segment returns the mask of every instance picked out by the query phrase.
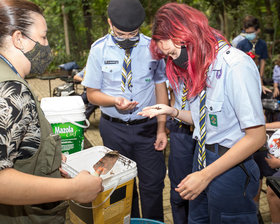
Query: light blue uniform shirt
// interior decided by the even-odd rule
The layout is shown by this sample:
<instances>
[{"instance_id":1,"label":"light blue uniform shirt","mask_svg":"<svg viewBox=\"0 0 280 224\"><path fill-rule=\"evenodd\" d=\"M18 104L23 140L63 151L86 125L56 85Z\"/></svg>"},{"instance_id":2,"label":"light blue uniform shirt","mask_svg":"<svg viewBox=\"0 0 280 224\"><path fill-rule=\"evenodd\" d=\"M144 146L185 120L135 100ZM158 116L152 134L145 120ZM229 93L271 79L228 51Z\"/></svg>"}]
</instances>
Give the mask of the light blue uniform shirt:
<instances>
[{"instance_id":1,"label":"light blue uniform shirt","mask_svg":"<svg viewBox=\"0 0 280 224\"><path fill-rule=\"evenodd\" d=\"M261 85L259 72L253 60L247 55L236 48L225 46L218 53L216 60L209 68L206 93L206 128L207 132L206 137L206 144L212 144L217 143L226 147L231 147L245 135L245 129L247 128L265 124L263 110L261 100ZM193 135L194 139L200 139L199 130L199 96L198 96L190 100L190 106L193 122L194 120L195 128Z\"/></svg>"},{"instance_id":2,"label":"light blue uniform shirt","mask_svg":"<svg viewBox=\"0 0 280 224\"><path fill-rule=\"evenodd\" d=\"M88 87L97 89L106 94L112 96L121 96L126 98L126 99L139 102L135 109L131 111L118 111L115 106L101 107L102 112L112 117L118 118L125 121L139 119L143 119L142 116L137 115L144 107L156 104L155 88L155 84L166 82L165 63L163 59L159 61L152 58L149 48L150 40L151 39L140 33L140 40L136 47L133 48L131 55L132 86L132 93L128 90L126 81L126 88L125 92L122 92L121 87L122 67L125 55L125 50L118 47L114 42L111 35L108 34L94 43L91 48L86 67L86 73L82 85Z\"/></svg>"},{"instance_id":3,"label":"light blue uniform shirt","mask_svg":"<svg viewBox=\"0 0 280 224\"><path fill-rule=\"evenodd\" d=\"M177 110L181 110L182 108L182 103L183 105L182 99L184 84L182 81L180 83L179 81L179 86L178 88L174 88L173 90L175 101L174 106L172 107L179 109ZM190 109L189 103L186 99L186 104L184 110L185 110L189 111ZM177 120L180 120L176 118L174 118ZM188 124L186 123L182 121L183 123Z\"/></svg>"},{"instance_id":4,"label":"light blue uniform shirt","mask_svg":"<svg viewBox=\"0 0 280 224\"><path fill-rule=\"evenodd\" d=\"M84 75L86 68L84 67L81 71L76 74L78 76L81 78L85 77L84 76Z\"/></svg>"}]
</instances>

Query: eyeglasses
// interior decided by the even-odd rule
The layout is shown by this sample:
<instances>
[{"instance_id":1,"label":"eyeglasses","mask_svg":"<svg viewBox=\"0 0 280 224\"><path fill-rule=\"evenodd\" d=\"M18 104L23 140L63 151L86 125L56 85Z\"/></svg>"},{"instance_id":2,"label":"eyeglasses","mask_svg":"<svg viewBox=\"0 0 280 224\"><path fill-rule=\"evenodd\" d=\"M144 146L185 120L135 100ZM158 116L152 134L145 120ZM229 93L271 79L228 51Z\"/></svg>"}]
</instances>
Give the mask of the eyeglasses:
<instances>
[{"instance_id":1,"label":"eyeglasses","mask_svg":"<svg viewBox=\"0 0 280 224\"><path fill-rule=\"evenodd\" d=\"M251 34L256 33L256 31L253 31L249 32L245 32L245 34Z\"/></svg>"},{"instance_id":2,"label":"eyeglasses","mask_svg":"<svg viewBox=\"0 0 280 224\"><path fill-rule=\"evenodd\" d=\"M122 34L117 34L117 32L114 32L112 29L110 33L115 39L115 40L120 41L124 41L128 39L128 40L133 41L137 41L141 38L139 36L139 32L138 30L134 32L130 33L126 35ZM133 36L129 38L127 38L123 37L126 36Z\"/></svg>"}]
</instances>

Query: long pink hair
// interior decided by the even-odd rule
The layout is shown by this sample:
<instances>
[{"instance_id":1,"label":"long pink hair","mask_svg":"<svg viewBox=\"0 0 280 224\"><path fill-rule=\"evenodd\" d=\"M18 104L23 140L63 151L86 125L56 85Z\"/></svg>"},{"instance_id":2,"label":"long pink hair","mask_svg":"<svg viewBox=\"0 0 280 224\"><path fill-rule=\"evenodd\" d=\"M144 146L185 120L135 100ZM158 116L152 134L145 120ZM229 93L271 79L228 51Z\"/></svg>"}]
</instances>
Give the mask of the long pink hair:
<instances>
[{"instance_id":1,"label":"long pink hair","mask_svg":"<svg viewBox=\"0 0 280 224\"><path fill-rule=\"evenodd\" d=\"M201 92L206 86L206 73L211 63L213 62L217 55L218 43L217 39L222 39L227 42L223 36L216 30L208 25L208 20L203 13L185 4L173 3L167 3L158 10L155 16L152 39L150 47L153 57L157 59L165 57L158 47L157 42L161 40L167 40L171 39L175 45L186 46L188 54L188 66L187 70L181 69L173 63L171 57L167 57L166 73L172 87L178 86L179 80L184 81L189 90L188 98L195 96Z\"/></svg>"}]
</instances>

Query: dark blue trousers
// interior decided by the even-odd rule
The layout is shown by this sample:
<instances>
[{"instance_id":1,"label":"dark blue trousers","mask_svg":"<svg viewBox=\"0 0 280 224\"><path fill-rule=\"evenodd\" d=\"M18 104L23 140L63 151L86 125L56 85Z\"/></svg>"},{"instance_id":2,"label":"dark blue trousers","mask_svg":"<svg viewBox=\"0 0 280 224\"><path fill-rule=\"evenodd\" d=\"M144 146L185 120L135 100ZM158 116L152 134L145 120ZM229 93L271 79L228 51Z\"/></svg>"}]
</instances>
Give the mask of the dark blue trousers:
<instances>
[{"instance_id":1,"label":"dark blue trousers","mask_svg":"<svg viewBox=\"0 0 280 224\"><path fill-rule=\"evenodd\" d=\"M249 184L246 187L246 180L247 176L240 166L235 166L224 173L216 177L200 195L194 200L190 201L189 220L188 218L189 224L246 224L254 224L258 223L256 206L253 200L258 191L259 183L259 170L257 165L253 159L250 159L243 163L250 178ZM207 165L209 165L220 157L217 150L217 145L214 153L206 149L206 157ZM198 164L197 159L198 147L196 147L194 158L194 165L193 170L194 172L198 170Z\"/></svg>"},{"instance_id":2,"label":"dark blue trousers","mask_svg":"<svg viewBox=\"0 0 280 224\"><path fill-rule=\"evenodd\" d=\"M92 104L88 101L87 97L86 92L87 91L84 91L81 96L85 105L86 105L86 108L85 113L86 119L89 119L90 115L100 106Z\"/></svg>"},{"instance_id":3,"label":"dark blue trousers","mask_svg":"<svg viewBox=\"0 0 280 224\"><path fill-rule=\"evenodd\" d=\"M253 154L253 157L258 166L260 170L260 179L263 179L263 177L271 176L277 171L274 169L270 168L268 164L265 159L267 157L268 151L266 150L259 150Z\"/></svg>"},{"instance_id":4,"label":"dark blue trousers","mask_svg":"<svg viewBox=\"0 0 280 224\"><path fill-rule=\"evenodd\" d=\"M154 149L154 143L156 139L157 126L157 122L156 118L149 120L145 123L134 125L128 125L109 121L101 117L99 127L104 146L114 150L118 150L123 155L129 158L137 163L137 168L139 183L139 189L141 201L142 217L162 221L163 221L163 200L162 196L164 185L164 179L166 174L166 170L163 153ZM133 196L131 217L140 217L139 210L137 190L135 186Z\"/></svg>"},{"instance_id":5,"label":"dark blue trousers","mask_svg":"<svg viewBox=\"0 0 280 224\"><path fill-rule=\"evenodd\" d=\"M170 120L167 122L167 126L170 131L170 151L168 167L168 173L171 185L170 194L170 201L171 205L174 224L184 224L188 223L188 218L189 202L181 198L178 192L175 191L175 189L182 179L192 172L193 158L194 151L195 147L195 140L192 139L189 126L182 124L182 127L180 127L180 123L176 120Z\"/></svg>"}]
</instances>

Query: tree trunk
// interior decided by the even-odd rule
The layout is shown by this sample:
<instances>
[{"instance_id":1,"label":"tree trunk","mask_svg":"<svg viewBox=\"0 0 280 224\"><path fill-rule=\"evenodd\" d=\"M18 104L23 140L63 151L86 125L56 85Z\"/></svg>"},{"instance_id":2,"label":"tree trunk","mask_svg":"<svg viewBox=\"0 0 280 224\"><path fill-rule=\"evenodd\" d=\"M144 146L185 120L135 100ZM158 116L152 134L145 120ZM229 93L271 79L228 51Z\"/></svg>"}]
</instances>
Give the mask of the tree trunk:
<instances>
[{"instance_id":1,"label":"tree trunk","mask_svg":"<svg viewBox=\"0 0 280 224\"><path fill-rule=\"evenodd\" d=\"M89 49L92 43L92 37L90 32L92 28L92 15L90 11L90 4L88 0L82 0L83 11L84 21L84 25L86 29L86 34L87 46Z\"/></svg>"},{"instance_id":2,"label":"tree trunk","mask_svg":"<svg viewBox=\"0 0 280 224\"><path fill-rule=\"evenodd\" d=\"M277 13L278 17L278 24L280 21L280 1L275 1L276 6L276 10L278 14Z\"/></svg>"},{"instance_id":3,"label":"tree trunk","mask_svg":"<svg viewBox=\"0 0 280 224\"><path fill-rule=\"evenodd\" d=\"M218 16L219 20L217 23L221 25L220 26L219 30L224 36L224 22L223 17L220 13Z\"/></svg>"},{"instance_id":4,"label":"tree trunk","mask_svg":"<svg viewBox=\"0 0 280 224\"><path fill-rule=\"evenodd\" d=\"M266 31L269 35L269 39L272 40L273 40L273 13L272 15L270 0L265 0L265 2L264 0L267 12L267 22Z\"/></svg>"},{"instance_id":5,"label":"tree trunk","mask_svg":"<svg viewBox=\"0 0 280 224\"><path fill-rule=\"evenodd\" d=\"M66 50L66 55L70 55L70 48L69 41L68 26L68 21L67 14L66 14L64 9L64 5L61 6L63 15L64 29L65 42Z\"/></svg>"},{"instance_id":6,"label":"tree trunk","mask_svg":"<svg viewBox=\"0 0 280 224\"><path fill-rule=\"evenodd\" d=\"M229 35L230 32L229 31L228 18L225 6L224 9L224 32L225 36L227 39L228 41L230 38L230 33Z\"/></svg>"}]
</instances>

